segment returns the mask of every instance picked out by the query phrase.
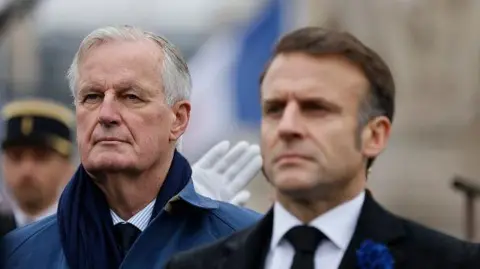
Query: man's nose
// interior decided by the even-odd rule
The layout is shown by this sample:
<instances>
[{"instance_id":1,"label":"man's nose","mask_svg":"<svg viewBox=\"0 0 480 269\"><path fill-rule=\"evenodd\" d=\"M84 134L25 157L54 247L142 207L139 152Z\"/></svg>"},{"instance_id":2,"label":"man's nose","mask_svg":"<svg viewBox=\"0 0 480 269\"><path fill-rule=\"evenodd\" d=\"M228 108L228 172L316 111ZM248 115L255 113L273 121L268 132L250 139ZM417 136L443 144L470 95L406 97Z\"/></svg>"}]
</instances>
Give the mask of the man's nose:
<instances>
[{"instance_id":1,"label":"man's nose","mask_svg":"<svg viewBox=\"0 0 480 269\"><path fill-rule=\"evenodd\" d=\"M285 108L279 123L278 129L279 135L281 138L289 140L297 138L301 138L304 134L304 126L300 108L297 103L289 103Z\"/></svg>"},{"instance_id":2,"label":"man's nose","mask_svg":"<svg viewBox=\"0 0 480 269\"><path fill-rule=\"evenodd\" d=\"M120 117L118 108L118 104L116 96L112 93L111 93L106 92L104 96L100 107L99 115L98 119L100 124L104 126L108 127L119 124L120 120Z\"/></svg>"},{"instance_id":3,"label":"man's nose","mask_svg":"<svg viewBox=\"0 0 480 269\"><path fill-rule=\"evenodd\" d=\"M36 161L34 157L29 155L26 156L24 155L21 160L20 167L21 167L21 171L25 174L29 174L34 173L36 172L34 170Z\"/></svg>"}]
</instances>

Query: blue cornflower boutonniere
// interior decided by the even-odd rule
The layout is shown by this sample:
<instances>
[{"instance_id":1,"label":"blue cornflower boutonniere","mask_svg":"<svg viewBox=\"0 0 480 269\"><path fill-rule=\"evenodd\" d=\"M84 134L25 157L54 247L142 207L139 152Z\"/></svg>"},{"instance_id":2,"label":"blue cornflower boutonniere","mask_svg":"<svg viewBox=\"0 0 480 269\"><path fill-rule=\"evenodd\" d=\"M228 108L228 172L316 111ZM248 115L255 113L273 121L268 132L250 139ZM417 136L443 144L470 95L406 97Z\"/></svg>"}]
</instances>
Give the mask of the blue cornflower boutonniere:
<instances>
[{"instance_id":1,"label":"blue cornflower boutonniere","mask_svg":"<svg viewBox=\"0 0 480 269\"><path fill-rule=\"evenodd\" d=\"M365 240L355 254L357 255L358 267L361 269L393 269L394 260L388 249L385 245L373 242L372 240Z\"/></svg>"}]
</instances>

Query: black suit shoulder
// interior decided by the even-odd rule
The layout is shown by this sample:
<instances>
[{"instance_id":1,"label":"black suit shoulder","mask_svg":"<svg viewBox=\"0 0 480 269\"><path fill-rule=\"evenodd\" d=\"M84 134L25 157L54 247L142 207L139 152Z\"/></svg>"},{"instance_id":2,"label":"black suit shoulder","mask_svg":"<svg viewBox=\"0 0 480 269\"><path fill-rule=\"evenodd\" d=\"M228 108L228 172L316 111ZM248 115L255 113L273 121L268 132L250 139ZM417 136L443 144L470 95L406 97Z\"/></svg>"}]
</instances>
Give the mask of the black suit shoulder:
<instances>
[{"instance_id":1,"label":"black suit shoulder","mask_svg":"<svg viewBox=\"0 0 480 269\"><path fill-rule=\"evenodd\" d=\"M480 259L480 245L475 243L462 240L438 231L434 230L416 222L399 217L398 218L403 224L406 234L405 239L407 247L411 247L410 252L418 252L425 256L429 256L434 259L445 260L457 264L465 263L467 261L473 261L476 259ZM480 263L478 267L480 269Z\"/></svg>"},{"instance_id":2,"label":"black suit shoulder","mask_svg":"<svg viewBox=\"0 0 480 269\"><path fill-rule=\"evenodd\" d=\"M476 269L480 268L480 245L471 242L467 242L426 227L418 223L398 217L398 219L403 225L405 229L406 235L399 243L404 251L403 258L410 261L406 264L412 264L416 268L423 268L417 266L417 261L421 264L425 263L426 268L449 268ZM256 227L252 227L235 233L230 236L200 248L195 248L178 254L172 257L166 268L169 269L186 269L207 268L213 264L221 264L220 259L227 257L231 254L229 250L239 250L245 247L247 239ZM212 259L217 261L212 263ZM413 259L414 263L410 263Z\"/></svg>"},{"instance_id":3,"label":"black suit shoulder","mask_svg":"<svg viewBox=\"0 0 480 269\"><path fill-rule=\"evenodd\" d=\"M353 250L357 249L364 240L369 239L385 244L392 252L399 268L480 268L480 266L470 267L475 262L478 266L478 262L480 255L480 245L462 240L427 227L414 221L404 218L392 213L384 208L374 200L368 191L365 200L357 226L351 245ZM355 255L350 253L350 260Z\"/></svg>"},{"instance_id":4,"label":"black suit shoulder","mask_svg":"<svg viewBox=\"0 0 480 269\"><path fill-rule=\"evenodd\" d=\"M446 269L480 269L480 245L458 239L427 227L415 222L395 215L386 210L374 201L372 197L368 194L359 217L355 231L348 247L343 257L339 268L344 269L356 268L358 262L357 251L367 239L368 240L385 245L393 257L396 269L435 269L439 268ZM228 237L204 247L191 250L174 256L168 264L167 269L198 269L203 268L242 269L261 268L268 250L273 222L273 214L271 209L260 222L249 228L235 233Z\"/></svg>"}]
</instances>

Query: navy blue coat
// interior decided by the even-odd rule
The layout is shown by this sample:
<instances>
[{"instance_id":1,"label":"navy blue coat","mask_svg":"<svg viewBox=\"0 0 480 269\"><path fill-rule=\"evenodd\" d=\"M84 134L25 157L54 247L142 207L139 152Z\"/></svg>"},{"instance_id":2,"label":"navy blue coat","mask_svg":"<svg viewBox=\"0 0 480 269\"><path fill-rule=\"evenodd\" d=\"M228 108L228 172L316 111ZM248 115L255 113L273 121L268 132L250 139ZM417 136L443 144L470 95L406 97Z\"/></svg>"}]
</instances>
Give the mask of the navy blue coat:
<instances>
[{"instance_id":1,"label":"navy blue coat","mask_svg":"<svg viewBox=\"0 0 480 269\"><path fill-rule=\"evenodd\" d=\"M251 225L261 218L260 214L250 210L204 197L195 192L192 181L178 195L171 199L163 211L154 218L150 224L140 235L119 267L123 269L132 268L162 268L166 262L173 254L212 242L231 234L236 231ZM61 269L69 268L61 246L56 214L40 221L16 230L10 233L3 239L1 253L5 268L12 269Z\"/></svg>"}]
</instances>

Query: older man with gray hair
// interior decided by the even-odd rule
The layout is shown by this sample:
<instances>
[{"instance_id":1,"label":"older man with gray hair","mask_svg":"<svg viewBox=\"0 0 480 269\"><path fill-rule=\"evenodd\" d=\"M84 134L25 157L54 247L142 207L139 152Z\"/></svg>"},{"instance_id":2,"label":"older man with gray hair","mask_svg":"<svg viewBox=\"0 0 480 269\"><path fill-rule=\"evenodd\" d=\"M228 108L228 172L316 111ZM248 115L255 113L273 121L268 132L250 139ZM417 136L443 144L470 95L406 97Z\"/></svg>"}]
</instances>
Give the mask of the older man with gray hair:
<instances>
[{"instance_id":1,"label":"older man with gray hair","mask_svg":"<svg viewBox=\"0 0 480 269\"><path fill-rule=\"evenodd\" d=\"M4 268L58 268L81 269L148 268L162 268L166 260L177 252L215 241L255 222L260 216L255 212L226 203L207 198L195 191L191 167L185 158L176 150L177 142L188 126L191 106L189 101L191 82L188 67L177 49L165 39L137 28L125 26L102 28L94 31L83 40L67 74L75 101L77 128L77 137L81 163L70 182L61 195L56 215L13 232L4 238L1 251ZM229 160L217 163L215 170L230 175L241 173L242 165L229 166ZM238 150L224 157L230 160L238 159L241 164L249 163L251 158L238 156ZM211 166L204 160L203 167Z\"/></svg>"}]
</instances>

